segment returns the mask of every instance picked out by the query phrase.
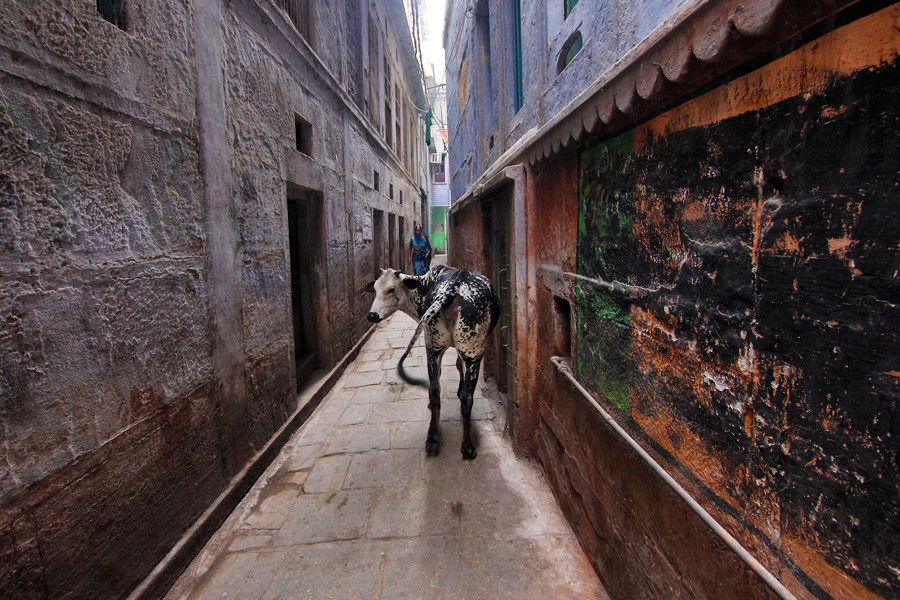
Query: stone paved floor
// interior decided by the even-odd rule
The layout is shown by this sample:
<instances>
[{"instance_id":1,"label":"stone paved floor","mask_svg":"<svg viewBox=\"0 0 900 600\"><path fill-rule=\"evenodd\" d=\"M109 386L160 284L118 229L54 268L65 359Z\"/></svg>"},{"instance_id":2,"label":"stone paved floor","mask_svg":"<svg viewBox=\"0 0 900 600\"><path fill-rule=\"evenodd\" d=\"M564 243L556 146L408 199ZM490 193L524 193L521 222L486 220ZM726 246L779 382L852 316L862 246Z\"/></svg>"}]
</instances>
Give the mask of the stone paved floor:
<instances>
[{"instance_id":1,"label":"stone paved floor","mask_svg":"<svg viewBox=\"0 0 900 600\"><path fill-rule=\"evenodd\" d=\"M425 456L424 444L428 422L427 390L402 384L396 373L396 363L415 328L414 320L399 312L381 325L310 419L293 436L264 475L165 598L170 599L354 599L377 600L431 598L462 599L567 599L608 598L537 469L514 456L508 441L500 433L503 417L481 387L475 398L473 429L479 455L475 461L463 461L460 452L461 430L454 349L444 355L441 453L435 457ZM421 338L407 363L411 373L425 378L424 351Z\"/></svg>"}]
</instances>

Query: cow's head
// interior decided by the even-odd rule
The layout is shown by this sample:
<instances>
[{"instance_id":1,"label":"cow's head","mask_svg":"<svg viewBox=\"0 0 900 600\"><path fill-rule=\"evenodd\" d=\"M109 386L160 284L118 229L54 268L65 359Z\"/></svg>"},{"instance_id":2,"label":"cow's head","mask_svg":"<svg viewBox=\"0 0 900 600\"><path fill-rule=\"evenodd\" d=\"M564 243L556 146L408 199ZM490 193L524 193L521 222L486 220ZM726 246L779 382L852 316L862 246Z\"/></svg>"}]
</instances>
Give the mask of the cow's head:
<instances>
[{"instance_id":1,"label":"cow's head","mask_svg":"<svg viewBox=\"0 0 900 600\"><path fill-rule=\"evenodd\" d=\"M371 282L365 287L365 291L374 293L375 297L367 317L370 322L376 323L391 316L398 309L411 308L412 304L407 294L409 290L418 288L421 284L420 278L404 274L392 269L384 269L376 281Z\"/></svg>"}]
</instances>

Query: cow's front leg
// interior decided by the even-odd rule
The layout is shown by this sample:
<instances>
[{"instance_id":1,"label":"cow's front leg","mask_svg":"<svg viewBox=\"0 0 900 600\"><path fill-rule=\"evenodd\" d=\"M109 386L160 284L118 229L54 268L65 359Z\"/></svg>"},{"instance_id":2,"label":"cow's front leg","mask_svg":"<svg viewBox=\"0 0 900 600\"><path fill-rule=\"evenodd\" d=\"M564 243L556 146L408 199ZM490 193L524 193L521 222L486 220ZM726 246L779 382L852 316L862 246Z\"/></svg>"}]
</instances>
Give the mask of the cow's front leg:
<instances>
[{"instance_id":1,"label":"cow's front leg","mask_svg":"<svg viewBox=\"0 0 900 600\"><path fill-rule=\"evenodd\" d=\"M470 424L475 390L477 386L480 370L480 366L481 356L474 360L467 357L464 359L465 365L465 373L464 380L465 384L461 386L462 392L460 397L463 433L461 452L464 459L475 459L477 455L475 448L471 441Z\"/></svg>"},{"instance_id":2,"label":"cow's front leg","mask_svg":"<svg viewBox=\"0 0 900 600\"><path fill-rule=\"evenodd\" d=\"M429 379L429 395L430 423L426 440L426 454L431 455L437 455L439 452L439 427L441 403L440 392L440 382L441 360L444 350L435 350L428 348L426 352L427 367Z\"/></svg>"}]
</instances>

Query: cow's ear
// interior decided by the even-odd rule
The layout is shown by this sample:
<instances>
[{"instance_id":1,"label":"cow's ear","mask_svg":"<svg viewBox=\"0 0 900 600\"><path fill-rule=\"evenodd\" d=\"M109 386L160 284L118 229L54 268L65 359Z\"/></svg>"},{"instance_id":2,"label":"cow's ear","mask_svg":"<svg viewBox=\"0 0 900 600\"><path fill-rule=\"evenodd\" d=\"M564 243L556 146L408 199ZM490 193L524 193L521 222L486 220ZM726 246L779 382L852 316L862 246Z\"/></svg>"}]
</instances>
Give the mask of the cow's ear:
<instances>
[{"instance_id":1,"label":"cow's ear","mask_svg":"<svg viewBox=\"0 0 900 600\"><path fill-rule=\"evenodd\" d=\"M371 293L375 293L375 281L371 281L364 287L364 291L367 292Z\"/></svg>"},{"instance_id":2,"label":"cow's ear","mask_svg":"<svg viewBox=\"0 0 900 600\"><path fill-rule=\"evenodd\" d=\"M409 289L416 289L421 286L421 282L419 278L411 276L402 277L402 281L405 287Z\"/></svg>"}]
</instances>

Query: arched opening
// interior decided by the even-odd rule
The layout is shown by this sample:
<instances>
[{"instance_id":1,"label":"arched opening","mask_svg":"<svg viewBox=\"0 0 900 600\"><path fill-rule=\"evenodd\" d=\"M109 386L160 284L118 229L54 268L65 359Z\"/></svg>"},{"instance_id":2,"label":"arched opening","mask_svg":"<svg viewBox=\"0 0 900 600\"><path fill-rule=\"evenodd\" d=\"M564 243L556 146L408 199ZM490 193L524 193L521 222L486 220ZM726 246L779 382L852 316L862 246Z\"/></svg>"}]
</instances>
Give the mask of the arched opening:
<instances>
[{"instance_id":1,"label":"arched opening","mask_svg":"<svg viewBox=\"0 0 900 600\"><path fill-rule=\"evenodd\" d=\"M569 38L563 46L560 52L557 65L557 74L561 73L572 61L582 47L583 43L583 39L581 34L579 31L575 31Z\"/></svg>"}]
</instances>

